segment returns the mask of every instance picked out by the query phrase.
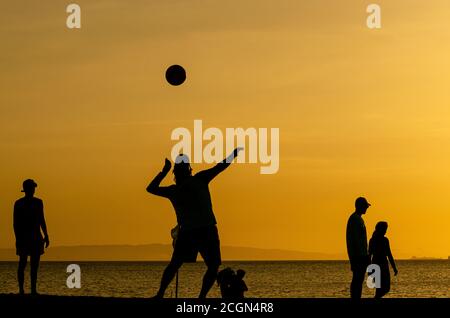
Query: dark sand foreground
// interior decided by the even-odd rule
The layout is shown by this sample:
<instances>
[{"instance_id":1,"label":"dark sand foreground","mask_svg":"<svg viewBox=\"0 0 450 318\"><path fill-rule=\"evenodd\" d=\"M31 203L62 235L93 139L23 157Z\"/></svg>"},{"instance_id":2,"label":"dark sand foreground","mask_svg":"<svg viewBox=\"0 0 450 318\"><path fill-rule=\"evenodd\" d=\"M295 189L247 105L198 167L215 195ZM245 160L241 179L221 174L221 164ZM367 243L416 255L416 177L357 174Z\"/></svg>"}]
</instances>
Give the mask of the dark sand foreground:
<instances>
[{"instance_id":1,"label":"dark sand foreground","mask_svg":"<svg viewBox=\"0 0 450 318\"><path fill-rule=\"evenodd\" d=\"M171 315L195 313L200 316L207 316L230 313L241 315L250 313L267 314L290 314L295 313L300 314L325 314L329 316L346 315L355 309L362 313L366 313L370 316L387 316L392 309L401 310L402 314L417 313L418 311L431 312L442 309L442 313L449 309L450 299L384 299L380 300L364 299L360 302L356 303L348 299L338 299L334 298L324 299L254 299L236 300L208 299L201 301L197 299L167 299L159 300L147 298L111 298L101 297L40 295L36 296L27 295L23 296L12 294L0 294L0 310L14 312L25 311L40 315L55 314L59 317L78 315L78 316L89 315L95 312L100 312L108 316L142 316L142 313L148 313L144 316L152 316L156 314Z\"/></svg>"}]
</instances>

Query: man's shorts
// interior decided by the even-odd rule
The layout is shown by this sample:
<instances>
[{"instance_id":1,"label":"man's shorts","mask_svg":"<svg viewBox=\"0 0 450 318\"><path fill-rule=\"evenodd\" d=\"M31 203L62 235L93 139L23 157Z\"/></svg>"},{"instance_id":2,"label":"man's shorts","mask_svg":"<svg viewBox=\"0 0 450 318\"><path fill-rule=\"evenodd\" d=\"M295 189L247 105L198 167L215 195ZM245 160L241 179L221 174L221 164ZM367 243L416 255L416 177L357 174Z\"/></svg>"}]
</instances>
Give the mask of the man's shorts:
<instances>
[{"instance_id":1,"label":"man's shorts","mask_svg":"<svg viewBox=\"0 0 450 318\"><path fill-rule=\"evenodd\" d=\"M198 252L202 256L207 266L217 266L221 265L221 261L220 242L217 227L214 225L191 230L186 230L180 229L175 245L172 257L172 261L185 262L196 262Z\"/></svg>"}]
</instances>

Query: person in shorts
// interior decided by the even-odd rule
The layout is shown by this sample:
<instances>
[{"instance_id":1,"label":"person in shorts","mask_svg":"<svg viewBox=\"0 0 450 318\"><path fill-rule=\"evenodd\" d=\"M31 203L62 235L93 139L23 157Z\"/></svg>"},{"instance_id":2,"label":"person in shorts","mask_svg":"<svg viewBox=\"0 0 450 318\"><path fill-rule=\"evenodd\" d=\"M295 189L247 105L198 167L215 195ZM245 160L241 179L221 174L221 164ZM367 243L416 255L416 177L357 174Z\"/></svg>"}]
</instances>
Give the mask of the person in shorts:
<instances>
[{"instance_id":1,"label":"person in shorts","mask_svg":"<svg viewBox=\"0 0 450 318\"><path fill-rule=\"evenodd\" d=\"M171 169L171 163L167 158L162 170L151 182L146 189L149 193L167 198L171 201L176 214L179 230L174 246L173 254L170 262L163 273L159 290L155 297L162 298L168 286L175 276L179 268L186 262L195 262L199 252L207 267L199 297L204 299L215 282L221 261L220 243L216 220L213 210L209 188L209 184L216 176L227 168L242 148L237 148L228 157L210 169L204 170L192 175L192 169L189 162L189 158L185 155L181 154L176 158L173 170L175 184L165 187L159 185Z\"/></svg>"},{"instance_id":2,"label":"person in shorts","mask_svg":"<svg viewBox=\"0 0 450 318\"><path fill-rule=\"evenodd\" d=\"M28 260L28 256L30 259L31 295L37 295L37 281L39 264L41 255L44 254L44 245L46 249L50 244L44 213L43 202L41 199L34 197L35 189L37 185L33 179L28 179L23 182L23 188L24 196L16 201L14 205L13 220L13 225L16 241L16 253L19 257L19 264L17 274L19 289L19 294L24 295L24 273Z\"/></svg>"}]
</instances>

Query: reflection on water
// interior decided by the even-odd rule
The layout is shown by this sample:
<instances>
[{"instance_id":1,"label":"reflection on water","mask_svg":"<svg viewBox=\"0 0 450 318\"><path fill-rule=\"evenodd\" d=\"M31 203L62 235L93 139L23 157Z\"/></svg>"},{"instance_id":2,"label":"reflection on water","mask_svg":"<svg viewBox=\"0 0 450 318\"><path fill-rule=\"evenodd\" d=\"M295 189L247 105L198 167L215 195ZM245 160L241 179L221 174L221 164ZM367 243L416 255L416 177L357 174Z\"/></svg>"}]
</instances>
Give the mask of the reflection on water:
<instances>
[{"instance_id":1,"label":"reflection on water","mask_svg":"<svg viewBox=\"0 0 450 318\"><path fill-rule=\"evenodd\" d=\"M249 288L248 297L348 297L351 274L348 263L344 261L295 261L291 262L225 262L223 266L229 266L235 269L243 268L247 273L245 279ZM149 297L155 294L159 286L159 281L163 270L167 262L80 262L82 284L81 289L69 289L66 285L67 274L65 269L71 262L41 262L38 290L43 294L130 297ZM450 297L450 262L445 260L439 261L398 261L399 277L392 276L391 292L387 297ZM200 288L202 276L205 269L204 263L184 264L179 274L179 297L197 297ZM16 293L16 263L10 262L0 262L0 293ZM208 296L212 297L219 297L219 290L215 285ZM365 286L363 296L372 298L373 292ZM174 283L168 288L166 296L174 296ZM29 288L29 276L27 276L26 288Z\"/></svg>"}]
</instances>

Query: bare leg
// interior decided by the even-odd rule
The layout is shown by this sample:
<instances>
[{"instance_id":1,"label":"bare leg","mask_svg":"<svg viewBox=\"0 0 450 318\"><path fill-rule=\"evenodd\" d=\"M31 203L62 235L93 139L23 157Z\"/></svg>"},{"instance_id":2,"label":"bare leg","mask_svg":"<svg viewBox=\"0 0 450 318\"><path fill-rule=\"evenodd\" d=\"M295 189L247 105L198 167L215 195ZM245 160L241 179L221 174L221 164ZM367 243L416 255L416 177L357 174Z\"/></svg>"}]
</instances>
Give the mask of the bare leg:
<instances>
[{"instance_id":1,"label":"bare leg","mask_svg":"<svg viewBox=\"0 0 450 318\"><path fill-rule=\"evenodd\" d=\"M201 291L199 297L200 299L204 299L209 291L213 285L216 279L219 266L215 265L210 265L207 270L203 278L203 282Z\"/></svg>"},{"instance_id":2,"label":"bare leg","mask_svg":"<svg viewBox=\"0 0 450 318\"><path fill-rule=\"evenodd\" d=\"M24 293L24 272L27 264L27 260L28 256L26 255L20 255L19 258L19 262L17 274L19 289L19 293L23 295Z\"/></svg>"},{"instance_id":3,"label":"bare leg","mask_svg":"<svg viewBox=\"0 0 450 318\"><path fill-rule=\"evenodd\" d=\"M36 289L37 283L37 277L40 259L40 255L33 255L35 256L30 256L30 262L31 270L30 274L31 278L31 293L33 294L37 294L37 287Z\"/></svg>"},{"instance_id":4,"label":"bare leg","mask_svg":"<svg viewBox=\"0 0 450 318\"><path fill-rule=\"evenodd\" d=\"M171 282L175 276L182 264L182 262L176 261L171 260L169 264L164 271L161 281L160 288L155 298L163 298L166 290L168 286Z\"/></svg>"}]
</instances>

